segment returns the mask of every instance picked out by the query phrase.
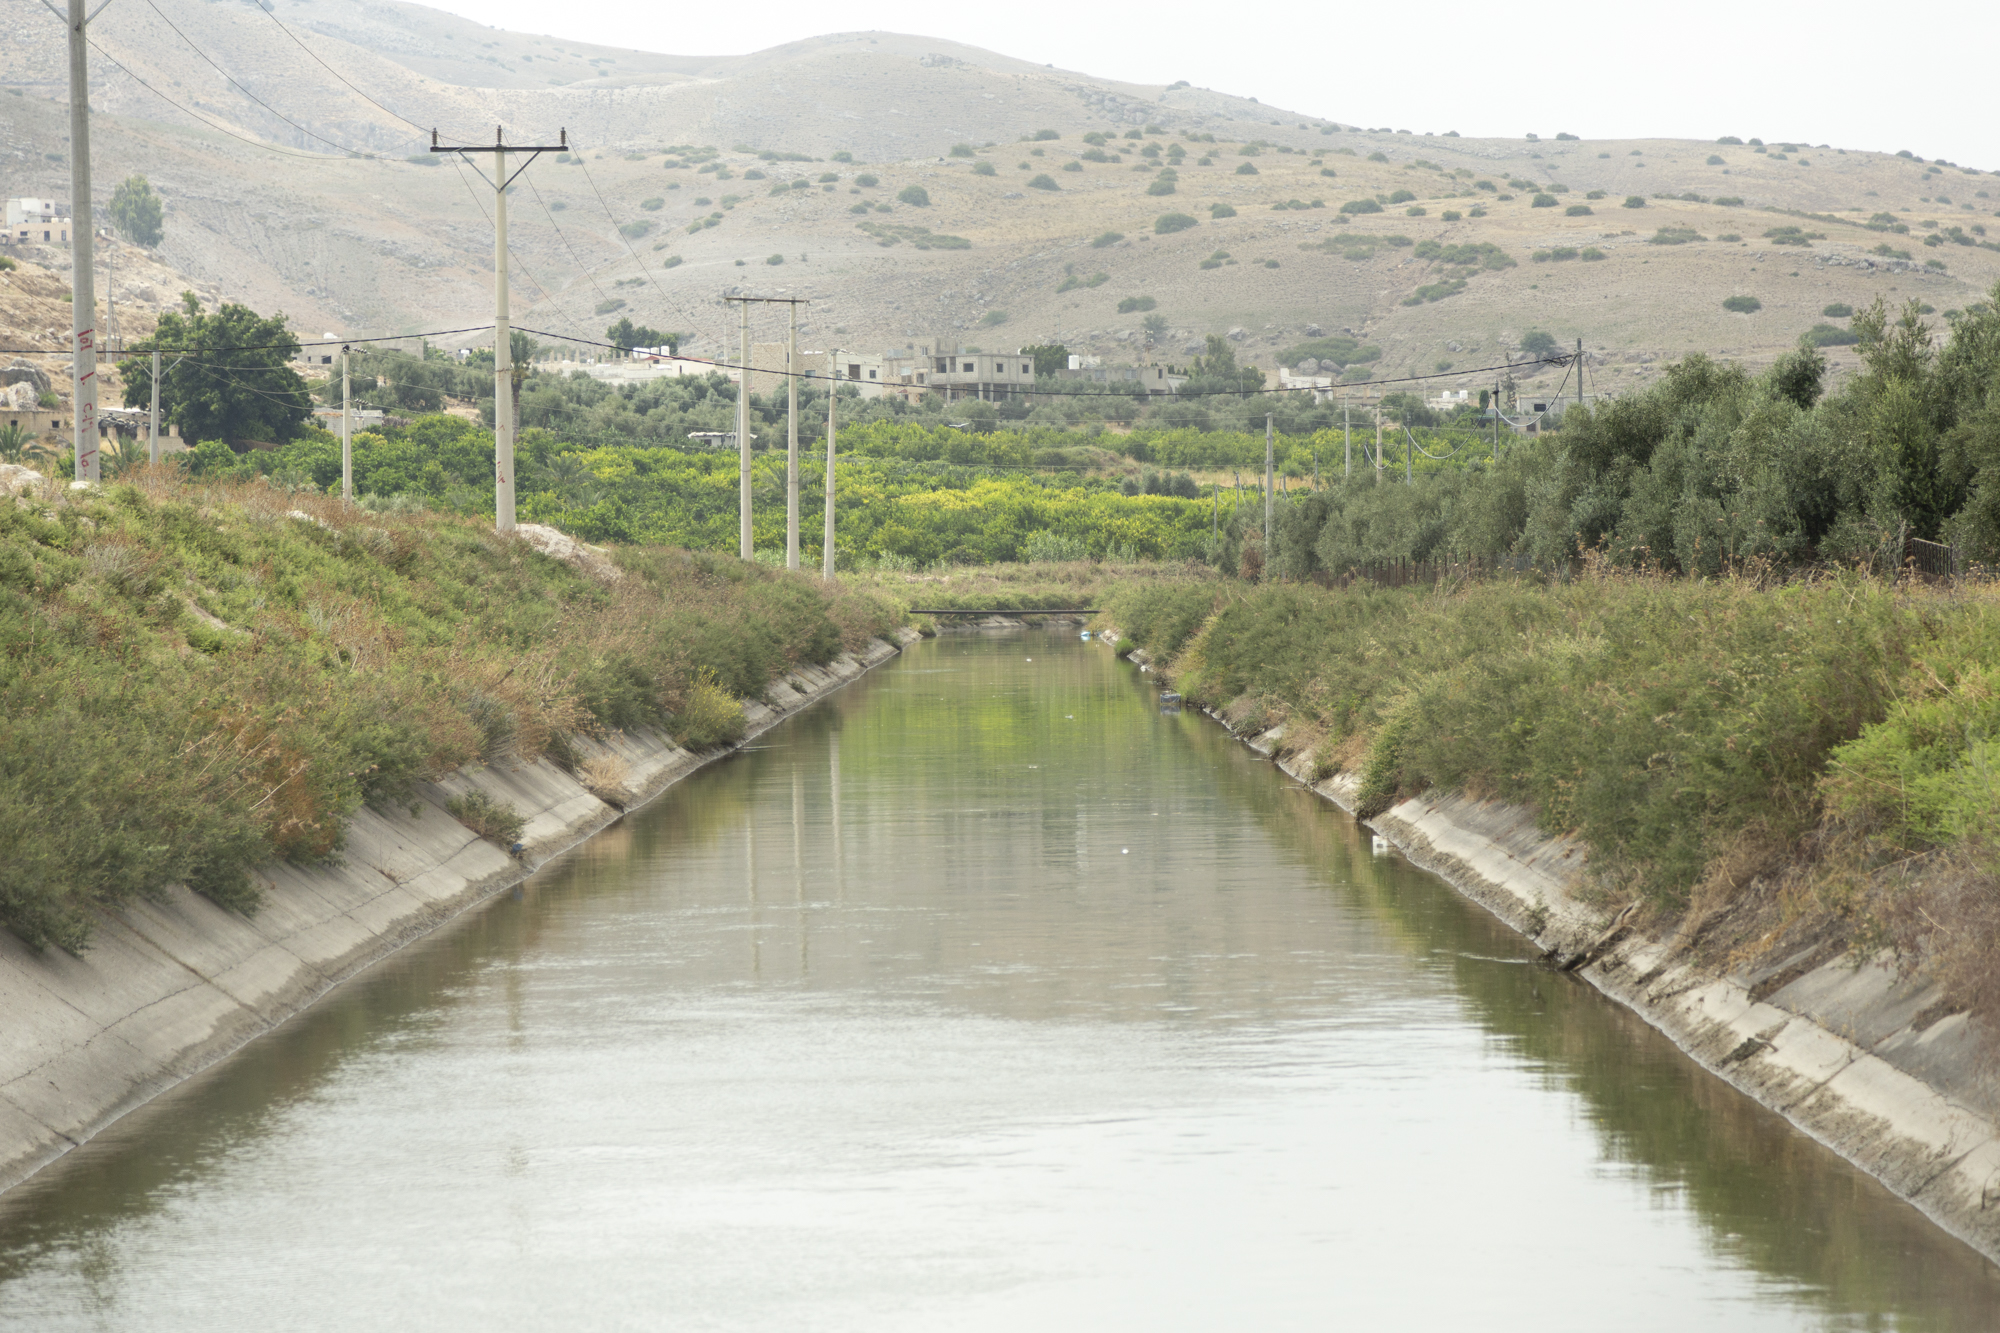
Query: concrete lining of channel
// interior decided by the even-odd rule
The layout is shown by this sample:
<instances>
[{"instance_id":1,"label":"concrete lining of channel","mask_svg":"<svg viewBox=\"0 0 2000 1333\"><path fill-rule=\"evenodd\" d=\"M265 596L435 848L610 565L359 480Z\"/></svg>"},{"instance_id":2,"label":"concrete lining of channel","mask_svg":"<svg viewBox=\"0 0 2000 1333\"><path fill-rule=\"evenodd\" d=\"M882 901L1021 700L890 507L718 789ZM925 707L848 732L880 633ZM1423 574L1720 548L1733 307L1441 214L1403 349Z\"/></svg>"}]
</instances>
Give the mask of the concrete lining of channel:
<instances>
[{"instance_id":1,"label":"concrete lining of channel","mask_svg":"<svg viewBox=\"0 0 2000 1333\"><path fill-rule=\"evenodd\" d=\"M388 811L365 808L352 817L337 864L264 868L265 903L253 918L231 913L182 887L102 918L89 951L79 959L53 949L37 955L9 933L0 937L0 1191L19 1183L147 1101L301 1012L382 958L534 873L536 869L738 745L693 754L662 734L643 730L575 742L581 758L615 754L627 772L609 804L552 763L468 766L425 786L414 806ZM878 639L862 652L791 672L746 706L746 742L897 654L916 634L905 630L898 645ZM478 788L528 817L519 859L474 835L445 810L445 800Z\"/></svg>"},{"instance_id":2,"label":"concrete lining of channel","mask_svg":"<svg viewBox=\"0 0 2000 1333\"><path fill-rule=\"evenodd\" d=\"M1545 835L1526 807L1454 794L1428 793L1398 804L1369 823L1377 835L1536 944L1550 959L1641 1016L1696 1062L1874 1177L1944 1229L1991 1259L2000 1260L2000 1079L1963 1013L1928 1022L1942 990L1926 980L1899 977L1885 956L1862 964L1803 955L1740 971L1708 970L1576 895L1585 873L1586 849L1578 839ZM1278 767L1317 795L1353 815L1359 779L1348 773L1315 783L1293 762L1279 758ZM1280 729L1238 738L1267 757L1277 753Z\"/></svg>"}]
</instances>

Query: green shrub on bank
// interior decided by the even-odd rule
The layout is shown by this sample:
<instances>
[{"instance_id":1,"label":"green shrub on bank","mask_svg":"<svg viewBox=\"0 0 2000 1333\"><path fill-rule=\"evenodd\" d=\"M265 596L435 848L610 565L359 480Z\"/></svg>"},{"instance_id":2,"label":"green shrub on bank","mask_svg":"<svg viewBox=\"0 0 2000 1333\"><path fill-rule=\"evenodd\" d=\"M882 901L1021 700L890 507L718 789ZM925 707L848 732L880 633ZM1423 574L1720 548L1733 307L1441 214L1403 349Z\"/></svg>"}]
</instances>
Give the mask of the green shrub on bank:
<instances>
[{"instance_id":1,"label":"green shrub on bank","mask_svg":"<svg viewBox=\"0 0 2000 1333\"><path fill-rule=\"evenodd\" d=\"M474 789L447 799L446 808L451 815L481 837L505 849L511 848L519 839L527 821L508 803L496 801L484 790Z\"/></svg>"},{"instance_id":2,"label":"green shrub on bank","mask_svg":"<svg viewBox=\"0 0 2000 1333\"><path fill-rule=\"evenodd\" d=\"M1577 832L1590 844L1597 868L1666 906L1682 905L1707 864L1747 831L1789 845L1820 818L1816 785L1830 755L1885 715L1921 619L1885 585L1856 578L1765 591L1744 580L1697 582L1634 576L1589 578L1563 586L1489 582L1442 597L1430 590L1273 585L1231 599L1183 648L1174 680L1187 697L1220 708L1250 697L1276 701L1331 754L1349 740L1367 743L1361 761L1368 814L1424 789L1465 790L1529 804L1549 832ZM1169 591L1120 592L1112 613L1162 629L1173 624Z\"/></svg>"},{"instance_id":3,"label":"green shrub on bank","mask_svg":"<svg viewBox=\"0 0 2000 1333\"><path fill-rule=\"evenodd\" d=\"M187 483L166 468L105 489L0 506L0 839L9 869L0 879L0 924L36 947L85 948L97 914L181 883L237 911L256 907L252 868L278 859L312 863L337 851L345 818L363 803L407 800L417 782L468 762L559 753L567 733L652 724L679 736L728 738L734 696L755 697L781 671L860 646L896 620L886 603L724 558L650 548L617 552L622 578L591 578L476 520L386 504L371 510L262 483Z\"/></svg>"}]
</instances>

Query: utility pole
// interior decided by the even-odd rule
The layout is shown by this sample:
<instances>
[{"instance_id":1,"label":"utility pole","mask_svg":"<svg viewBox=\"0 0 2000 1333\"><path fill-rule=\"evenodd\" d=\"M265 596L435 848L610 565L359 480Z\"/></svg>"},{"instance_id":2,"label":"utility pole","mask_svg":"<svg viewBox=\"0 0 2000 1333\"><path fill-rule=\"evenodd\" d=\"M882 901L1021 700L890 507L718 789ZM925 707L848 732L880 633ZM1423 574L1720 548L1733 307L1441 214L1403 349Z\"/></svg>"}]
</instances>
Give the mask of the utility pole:
<instances>
[{"instance_id":1,"label":"utility pole","mask_svg":"<svg viewBox=\"0 0 2000 1333\"><path fill-rule=\"evenodd\" d=\"M95 322L94 251L86 24L96 13L86 16L83 0L67 0L70 117L72 285L72 385L74 481L99 481L97 346Z\"/></svg>"},{"instance_id":2,"label":"utility pole","mask_svg":"<svg viewBox=\"0 0 2000 1333\"><path fill-rule=\"evenodd\" d=\"M344 502L352 504L353 494L351 441L351 407L350 346L342 346L342 494ZM496 398L496 420L498 409L498 403Z\"/></svg>"},{"instance_id":3,"label":"utility pole","mask_svg":"<svg viewBox=\"0 0 2000 1333\"><path fill-rule=\"evenodd\" d=\"M1584 400L1584 387L1583 383L1584 365L1584 356L1581 338L1576 339L1576 351L1575 368L1577 381L1576 400L1577 405L1581 406Z\"/></svg>"},{"instance_id":4,"label":"utility pole","mask_svg":"<svg viewBox=\"0 0 2000 1333\"><path fill-rule=\"evenodd\" d=\"M742 304L741 345L742 383L739 395L739 420L741 444L741 557L747 560L752 556L750 519L751 495L747 406L751 374L748 311L749 303L786 304L791 307L790 333L785 373L790 389L788 429L787 569L799 569L799 489L797 363L797 307L810 302L806 298L733 296L724 301Z\"/></svg>"},{"instance_id":5,"label":"utility pole","mask_svg":"<svg viewBox=\"0 0 2000 1333\"><path fill-rule=\"evenodd\" d=\"M1493 463L1497 468L1500 459L1499 423L1500 419L1500 382L1496 378L1493 403L1494 410Z\"/></svg>"},{"instance_id":6,"label":"utility pole","mask_svg":"<svg viewBox=\"0 0 2000 1333\"><path fill-rule=\"evenodd\" d=\"M1405 456L1406 474L1406 484L1413 480L1412 467L1414 448L1415 444L1413 435L1406 423L1402 423L1406 438Z\"/></svg>"},{"instance_id":7,"label":"utility pole","mask_svg":"<svg viewBox=\"0 0 2000 1333\"><path fill-rule=\"evenodd\" d=\"M798 433L798 389L799 375L797 333L797 302L791 303L787 360L788 378L787 525L787 569L797 571L800 567L800 517Z\"/></svg>"},{"instance_id":8,"label":"utility pole","mask_svg":"<svg viewBox=\"0 0 2000 1333\"><path fill-rule=\"evenodd\" d=\"M828 395L822 572L824 580L832 581L835 571L835 503L836 407L840 378L838 370L838 348L831 348L828 353L829 379Z\"/></svg>"},{"instance_id":9,"label":"utility pole","mask_svg":"<svg viewBox=\"0 0 2000 1333\"><path fill-rule=\"evenodd\" d=\"M1383 478L1383 444L1381 410L1378 403L1376 410L1376 438L1374 462L1377 486L1381 485Z\"/></svg>"},{"instance_id":10,"label":"utility pole","mask_svg":"<svg viewBox=\"0 0 2000 1333\"><path fill-rule=\"evenodd\" d=\"M1344 456L1343 477L1344 481L1351 478L1352 450L1351 425L1351 403L1344 393L1342 397L1344 429Z\"/></svg>"},{"instance_id":11,"label":"utility pole","mask_svg":"<svg viewBox=\"0 0 2000 1333\"><path fill-rule=\"evenodd\" d=\"M739 557L746 562L753 559L751 434L749 428L750 359L751 355L748 302L741 303L738 411L740 546Z\"/></svg>"},{"instance_id":12,"label":"utility pole","mask_svg":"<svg viewBox=\"0 0 2000 1333\"><path fill-rule=\"evenodd\" d=\"M151 354L151 377L150 438L149 461L156 466L161 460L160 427L160 396L161 352L156 348Z\"/></svg>"},{"instance_id":13,"label":"utility pole","mask_svg":"<svg viewBox=\"0 0 2000 1333\"><path fill-rule=\"evenodd\" d=\"M1274 455L1274 439L1273 414L1266 413L1266 451L1264 488L1265 492L1264 539L1266 559L1270 558L1273 513Z\"/></svg>"},{"instance_id":14,"label":"utility pole","mask_svg":"<svg viewBox=\"0 0 2000 1333\"><path fill-rule=\"evenodd\" d=\"M543 152L568 152L565 128L557 146L505 145L503 127L496 127L496 138L493 146L440 146L435 128L430 153L492 153L495 158L495 318L495 460L496 532L512 532L515 527L515 484L513 451L515 435L510 324L506 203L508 186ZM509 176L507 169L507 153L527 153L527 159Z\"/></svg>"}]
</instances>

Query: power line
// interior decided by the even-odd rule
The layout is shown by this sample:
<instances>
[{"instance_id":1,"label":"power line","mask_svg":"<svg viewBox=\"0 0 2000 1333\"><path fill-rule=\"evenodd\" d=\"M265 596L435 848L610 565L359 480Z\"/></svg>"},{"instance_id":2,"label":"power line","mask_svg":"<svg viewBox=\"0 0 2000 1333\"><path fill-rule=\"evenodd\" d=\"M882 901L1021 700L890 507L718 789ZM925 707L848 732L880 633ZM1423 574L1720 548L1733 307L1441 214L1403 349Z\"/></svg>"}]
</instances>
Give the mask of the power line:
<instances>
[{"instance_id":1,"label":"power line","mask_svg":"<svg viewBox=\"0 0 2000 1333\"><path fill-rule=\"evenodd\" d=\"M235 79L167 17L152 0L146 0L147 5L179 36L184 43L245 96L303 134L349 154L371 155L347 145L340 144L308 129L268 104Z\"/></svg>"},{"instance_id":2,"label":"power line","mask_svg":"<svg viewBox=\"0 0 2000 1333\"><path fill-rule=\"evenodd\" d=\"M383 104L347 79L304 43L276 16L274 10L259 4L260 9L303 51L336 79L374 106L422 133L427 129Z\"/></svg>"},{"instance_id":3,"label":"power line","mask_svg":"<svg viewBox=\"0 0 2000 1333\"><path fill-rule=\"evenodd\" d=\"M329 347L355 343L372 343L401 341L413 338L437 338L484 331L493 328L490 324L453 329L368 337L303 340L295 339L287 342L243 345L219 345L199 347L159 347L159 351L193 357L224 351L303 350L310 347ZM69 349L17 348L0 348L0 354L39 355L69 355ZM156 350L151 347L124 347L103 349L107 355L129 355L135 352Z\"/></svg>"},{"instance_id":4,"label":"power line","mask_svg":"<svg viewBox=\"0 0 2000 1333\"><path fill-rule=\"evenodd\" d=\"M733 363L671 353L659 359L711 367L715 370L735 370L805 380L824 380L845 384L857 382L840 375L806 371L791 371L744 366ZM1568 365L1574 354L1555 354L1530 362L1510 363L1428 374L1366 381L1369 387L1457 378L1490 370L1511 369L1527 365ZM1225 397L1248 398L1263 394L1315 392L1314 386L1302 385L1250 390L1206 390L1184 391L1158 396L1171 400L1199 397ZM1060 390L1016 389L1009 386L1007 392L1013 396L1052 397L1132 397L1126 394L1096 390ZM625 352L630 350L602 340L574 338L546 331L523 328L523 332Z\"/></svg>"},{"instance_id":5,"label":"power line","mask_svg":"<svg viewBox=\"0 0 2000 1333\"><path fill-rule=\"evenodd\" d=\"M632 248L615 216L591 175L581 152L573 152L573 159L583 171L586 180L607 216L612 223L621 243L639 266L641 272L663 299L668 301L691 325L698 323L681 302L667 293L647 267L645 262ZM698 335L707 332L697 328Z\"/></svg>"},{"instance_id":6,"label":"power line","mask_svg":"<svg viewBox=\"0 0 2000 1333\"><path fill-rule=\"evenodd\" d=\"M200 125L257 148L277 154L317 162L325 162L326 155L302 152L281 148L269 143L249 138L215 123L163 93L123 64L92 39L86 36L90 46L122 72L160 99L191 117Z\"/></svg>"},{"instance_id":7,"label":"power line","mask_svg":"<svg viewBox=\"0 0 2000 1333\"><path fill-rule=\"evenodd\" d=\"M510 243L508 250L509 255L521 268L523 273L541 294L543 299L555 312L580 330L582 326L578 320L556 302L555 298L513 250ZM458 154L447 155L455 169L462 184L480 211L483 219L491 226L493 217L485 208L483 200L466 179L464 163Z\"/></svg>"}]
</instances>

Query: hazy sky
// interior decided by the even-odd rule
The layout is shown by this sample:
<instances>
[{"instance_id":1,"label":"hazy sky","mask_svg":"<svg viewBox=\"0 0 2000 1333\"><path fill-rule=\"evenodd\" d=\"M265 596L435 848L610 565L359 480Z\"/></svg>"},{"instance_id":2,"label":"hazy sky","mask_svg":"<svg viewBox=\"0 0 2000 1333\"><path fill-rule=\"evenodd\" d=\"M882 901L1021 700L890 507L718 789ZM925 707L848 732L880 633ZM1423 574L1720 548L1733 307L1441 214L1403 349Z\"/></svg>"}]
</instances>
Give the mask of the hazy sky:
<instances>
[{"instance_id":1,"label":"hazy sky","mask_svg":"<svg viewBox=\"0 0 2000 1333\"><path fill-rule=\"evenodd\" d=\"M1141 83L1182 80L1342 123L1478 135L1715 137L1726 134L1916 154L1989 170L2000 167L2000 123L1989 102L1991 53L2000 42L2000 8L1973 0L1948 0L1911 7L1830 3L1782 6L1763 0L1676 0L1672 3L1571 6L1477 5L1445 0L1417 7L1275 1L1240 10L1231 5L1075 5L1048 0L868 8L792 2L686 6L618 0L573 0L560 6L519 0L434 0L438 7L496 27L670 53L734 55L828 32L880 28L946 38L1059 68Z\"/></svg>"}]
</instances>

